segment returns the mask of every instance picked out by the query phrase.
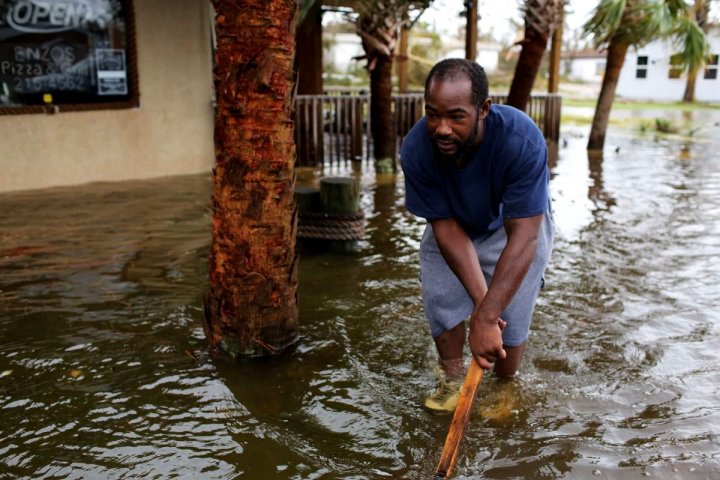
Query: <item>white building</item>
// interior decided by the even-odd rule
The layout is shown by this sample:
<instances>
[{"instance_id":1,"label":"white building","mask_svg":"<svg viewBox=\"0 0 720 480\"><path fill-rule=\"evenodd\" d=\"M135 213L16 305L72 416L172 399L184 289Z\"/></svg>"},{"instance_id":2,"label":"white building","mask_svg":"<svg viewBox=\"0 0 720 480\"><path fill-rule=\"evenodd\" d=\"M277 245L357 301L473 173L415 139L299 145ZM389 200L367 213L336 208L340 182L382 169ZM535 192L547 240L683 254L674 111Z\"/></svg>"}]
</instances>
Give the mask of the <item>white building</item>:
<instances>
[{"instance_id":1,"label":"white building","mask_svg":"<svg viewBox=\"0 0 720 480\"><path fill-rule=\"evenodd\" d=\"M481 65L488 74L494 72L498 69L499 56L502 49L501 45L494 43L481 41L477 43L477 54L476 59L477 63ZM447 43L448 46L444 58L465 58L465 46L464 42L450 40Z\"/></svg>"},{"instance_id":2,"label":"white building","mask_svg":"<svg viewBox=\"0 0 720 480\"><path fill-rule=\"evenodd\" d=\"M355 57L363 56L365 53L363 49L360 36L355 33L340 33L330 34L324 33L325 37L330 41L330 48L324 52L329 58L327 59L335 71L344 73L348 73L352 68L365 66L365 61L358 63L358 60L354 60Z\"/></svg>"},{"instance_id":3,"label":"white building","mask_svg":"<svg viewBox=\"0 0 720 480\"><path fill-rule=\"evenodd\" d=\"M573 80L585 81L586 82L597 83L601 82L605 71L606 63L606 51L600 52L596 50L588 49L564 54L563 55L562 66L564 75Z\"/></svg>"},{"instance_id":4,"label":"white building","mask_svg":"<svg viewBox=\"0 0 720 480\"><path fill-rule=\"evenodd\" d=\"M616 91L617 96L632 99L640 99L670 101L677 101L682 100L686 85L687 74L674 67L673 56L678 50L671 40L656 40L642 47L628 51L620 76ZM695 96L697 101L712 102L720 102L720 76L718 75L720 47L720 29L714 28L707 36L710 47L710 56L705 68L698 73L696 84Z\"/></svg>"},{"instance_id":5,"label":"white building","mask_svg":"<svg viewBox=\"0 0 720 480\"><path fill-rule=\"evenodd\" d=\"M363 56L365 53L363 49L360 36L355 33L323 33L330 47L324 51L329 63L336 72L347 73L353 68L366 66L364 60L359 62L354 58ZM489 74L497 69L499 56L502 46L498 44L486 42L478 42L476 60ZM465 43L458 40L451 40L443 42L443 58L465 58ZM429 47L432 41L429 37L415 36L411 33L409 42L411 47L417 45ZM396 46L395 54L399 54L399 47ZM437 61L442 60L438 57Z\"/></svg>"}]
</instances>

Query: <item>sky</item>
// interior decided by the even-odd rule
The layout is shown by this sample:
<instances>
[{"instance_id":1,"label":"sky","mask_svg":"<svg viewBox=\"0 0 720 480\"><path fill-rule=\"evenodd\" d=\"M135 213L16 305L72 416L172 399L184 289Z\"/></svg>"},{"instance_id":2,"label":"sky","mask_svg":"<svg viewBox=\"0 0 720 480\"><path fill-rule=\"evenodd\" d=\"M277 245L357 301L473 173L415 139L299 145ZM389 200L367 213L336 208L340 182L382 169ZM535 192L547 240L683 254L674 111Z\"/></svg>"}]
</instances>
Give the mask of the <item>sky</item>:
<instances>
[{"instance_id":1,"label":"sky","mask_svg":"<svg viewBox=\"0 0 720 480\"><path fill-rule=\"evenodd\" d=\"M479 33L486 33L491 30L497 40L513 41L517 31L511 24L511 18L522 26L523 22L520 6L525 3L521 0L479 0L478 8L481 18L478 24ZM438 33L452 35L457 33L460 27L464 26L465 18L458 15L464 10L463 0L435 0L420 19L435 27ZM571 0L566 8L566 24L568 30L573 31L581 28L583 24L589 17L598 0Z\"/></svg>"}]
</instances>

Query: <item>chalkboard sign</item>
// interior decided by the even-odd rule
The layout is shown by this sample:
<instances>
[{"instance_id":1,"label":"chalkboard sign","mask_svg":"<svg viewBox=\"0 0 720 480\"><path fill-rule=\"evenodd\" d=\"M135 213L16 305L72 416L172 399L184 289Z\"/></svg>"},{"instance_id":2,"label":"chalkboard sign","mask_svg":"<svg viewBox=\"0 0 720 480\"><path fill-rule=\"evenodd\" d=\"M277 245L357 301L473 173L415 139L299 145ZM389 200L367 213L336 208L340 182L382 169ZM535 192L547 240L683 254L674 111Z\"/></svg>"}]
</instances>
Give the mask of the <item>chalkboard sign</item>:
<instances>
[{"instance_id":1,"label":"chalkboard sign","mask_svg":"<svg viewBox=\"0 0 720 480\"><path fill-rule=\"evenodd\" d=\"M131 105L136 104L137 90L135 54L130 0L0 0L0 111L13 114L13 108L32 106L83 106L97 108L104 104Z\"/></svg>"}]
</instances>

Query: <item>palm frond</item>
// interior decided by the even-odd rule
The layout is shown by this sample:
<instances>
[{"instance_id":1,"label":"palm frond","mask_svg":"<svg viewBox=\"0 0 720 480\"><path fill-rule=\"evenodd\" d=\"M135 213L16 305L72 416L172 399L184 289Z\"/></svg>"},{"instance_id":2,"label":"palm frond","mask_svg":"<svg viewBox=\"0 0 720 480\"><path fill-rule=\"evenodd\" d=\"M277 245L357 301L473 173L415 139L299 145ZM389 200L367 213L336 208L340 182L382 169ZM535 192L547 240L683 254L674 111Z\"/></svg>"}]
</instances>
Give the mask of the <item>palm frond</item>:
<instances>
[{"instance_id":1,"label":"palm frond","mask_svg":"<svg viewBox=\"0 0 720 480\"><path fill-rule=\"evenodd\" d=\"M626 0L601 0L593 12L592 16L583 26L583 31L592 37L596 47L608 42L613 35L617 32L620 27L627 2Z\"/></svg>"},{"instance_id":2,"label":"palm frond","mask_svg":"<svg viewBox=\"0 0 720 480\"><path fill-rule=\"evenodd\" d=\"M704 32L697 22L687 16L681 16L677 21L673 33L674 44L680 49L680 54L681 64L683 69L692 69L701 68L707 59L709 52L709 46Z\"/></svg>"}]
</instances>

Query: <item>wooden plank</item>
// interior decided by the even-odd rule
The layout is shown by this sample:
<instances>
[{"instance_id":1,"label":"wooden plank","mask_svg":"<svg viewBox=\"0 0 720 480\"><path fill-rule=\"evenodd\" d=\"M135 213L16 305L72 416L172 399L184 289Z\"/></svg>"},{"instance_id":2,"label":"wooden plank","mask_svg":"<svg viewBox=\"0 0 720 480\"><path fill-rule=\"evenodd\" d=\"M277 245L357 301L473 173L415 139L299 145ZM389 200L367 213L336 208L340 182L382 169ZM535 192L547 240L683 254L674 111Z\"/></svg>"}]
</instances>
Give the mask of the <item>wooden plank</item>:
<instances>
[{"instance_id":1,"label":"wooden plank","mask_svg":"<svg viewBox=\"0 0 720 480\"><path fill-rule=\"evenodd\" d=\"M460 393L460 397L448 432L438 465L436 469L434 479L436 480L449 478L456 463L460 445L464 435L465 428L468 422L470 415L472 406L476 396L478 387L483 377L483 370L479 365L475 359L471 359L470 366L467 373Z\"/></svg>"}]
</instances>

